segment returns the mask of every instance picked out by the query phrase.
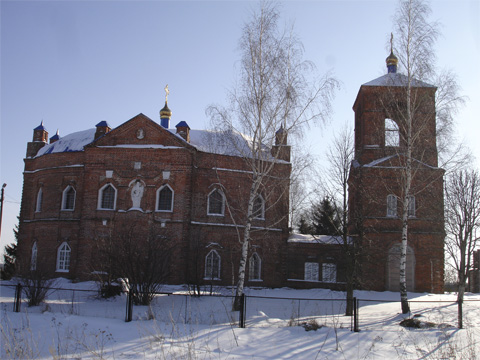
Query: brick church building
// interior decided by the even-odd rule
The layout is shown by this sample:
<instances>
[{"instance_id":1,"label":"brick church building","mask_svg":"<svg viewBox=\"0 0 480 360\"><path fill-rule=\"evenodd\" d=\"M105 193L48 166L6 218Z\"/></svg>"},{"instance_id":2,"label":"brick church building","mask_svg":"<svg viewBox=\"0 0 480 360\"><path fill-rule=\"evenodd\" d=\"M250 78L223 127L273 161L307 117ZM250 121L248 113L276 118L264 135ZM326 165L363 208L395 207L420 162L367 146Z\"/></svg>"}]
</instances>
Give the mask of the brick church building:
<instances>
[{"instance_id":1,"label":"brick church building","mask_svg":"<svg viewBox=\"0 0 480 360\"><path fill-rule=\"evenodd\" d=\"M222 138L226 135L212 131L191 130L185 121L179 122L174 130L169 128L172 113L165 102L158 124L141 113L112 130L104 120L94 128L61 137L57 134L50 138L43 124L34 129L32 141L27 146L19 230L18 252L23 271L39 269L53 276L62 276L74 279L89 279L92 273L105 272L99 244L129 238L139 247L146 244L145 240L168 241L168 275L164 282L175 284L206 284L231 285L235 283L240 255L239 235L246 224L242 223L251 182L251 172L242 156ZM390 70L386 75L361 86L353 108L355 113L355 156L349 181L350 231L353 239L362 245L360 288L375 290L398 290L398 252L401 236L399 176L402 163L402 131L391 105L385 105L390 94L402 88L402 75ZM345 285L345 257L335 237L292 234L288 226L289 180L291 171L290 148L280 129L272 150L280 154L278 160L272 157L273 173L266 187L274 190L274 194L260 194L255 200L252 239L247 268L246 286L282 287L324 287L340 289ZM435 87L417 81L415 91L424 96L421 139L422 153L414 154L418 165L414 182L416 191L410 210L408 265L407 273L409 290L443 292L443 170L438 168L435 138ZM248 137L232 132L229 136L238 145L248 147Z\"/></svg>"},{"instance_id":2,"label":"brick church building","mask_svg":"<svg viewBox=\"0 0 480 360\"><path fill-rule=\"evenodd\" d=\"M243 226L241 214L245 209L244 199L248 196L250 172L244 160L214 132L191 130L186 122L177 123L176 130L168 129L171 113L166 104L160 113L162 123L156 123L141 113L112 130L104 120L94 128L58 138L58 134L49 139L43 124L34 129L33 141L28 143L25 161L24 183L20 221L19 252L27 267L34 269L42 266L44 271L55 276L85 279L93 272L100 272L103 265L95 262L98 243L112 236L120 241L128 234L140 246L153 235L157 242L169 237L168 277L164 280L170 283L201 283L205 281L231 286L234 271L238 268L240 245L237 237ZM288 213L288 192L272 180L272 186L277 193L267 198L260 195L255 199L252 249L249 260L250 272L247 277L247 284L258 284L271 287L282 286L281 258L284 244L288 236L287 217L277 216ZM287 185L290 175L289 146L279 153L287 158L276 162L273 174ZM249 140L239 134L231 133L239 145ZM277 141L285 141L278 135Z\"/></svg>"}]
</instances>

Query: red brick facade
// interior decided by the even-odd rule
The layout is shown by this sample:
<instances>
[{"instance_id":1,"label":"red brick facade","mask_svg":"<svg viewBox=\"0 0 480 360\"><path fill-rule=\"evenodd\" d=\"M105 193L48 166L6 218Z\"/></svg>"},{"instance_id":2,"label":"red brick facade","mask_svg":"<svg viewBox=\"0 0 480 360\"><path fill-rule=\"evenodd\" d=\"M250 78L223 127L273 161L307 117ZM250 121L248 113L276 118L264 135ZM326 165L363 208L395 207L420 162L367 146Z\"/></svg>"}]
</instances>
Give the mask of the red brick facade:
<instances>
[{"instance_id":1,"label":"red brick facade","mask_svg":"<svg viewBox=\"0 0 480 360\"><path fill-rule=\"evenodd\" d=\"M112 131L105 122L97 123L97 128L77 134L69 144L64 138L47 144L48 135L43 124L34 130L33 142L28 142L20 220L18 250L23 269L29 269L32 260L46 272L54 276L65 276L75 279L85 279L98 269L98 239L117 238L131 234L140 247L152 236L169 239L172 250L168 283L183 283L230 285L235 284L240 256L240 245L252 173L242 157L225 152L212 151L198 146L199 136L184 122L179 123L176 135L140 113ZM381 83L387 80L403 79L397 74L389 74L361 86L353 108L355 113L355 159L351 168L349 183L349 208L350 234L360 245L360 288L380 291L398 289L398 256L402 225L400 219L402 192L401 182L404 164L403 125L400 120L402 85ZM264 216L254 220L250 255L260 261L257 276L246 275L246 286L326 287L338 290L345 286L346 273L345 256L340 245L327 239L289 237L288 221L290 150L279 130L273 151L284 161L277 161L266 188L274 190L263 194ZM418 101L413 126L416 137L412 191L414 200L409 221L407 268L408 291L443 292L444 263L443 170L438 168L435 129L435 87L416 82L412 94ZM171 189L173 209L159 209L161 189ZM206 265L209 254L215 255L219 273L208 278ZM224 195L222 207L210 212L209 197ZM398 130L386 128L386 119L392 119ZM166 105L161 114L172 114ZM68 252L69 264L64 263Z\"/></svg>"},{"instance_id":2,"label":"red brick facade","mask_svg":"<svg viewBox=\"0 0 480 360\"><path fill-rule=\"evenodd\" d=\"M405 126L401 112L405 107L401 99L405 98L405 87L398 84L404 79L401 74L392 73L361 86L353 108L355 112L355 160L352 166L349 182L349 196L351 231L361 244L362 251L361 266L361 285L364 289L397 291L399 287L398 267L402 225L401 219L403 191L402 181L405 167ZM412 91L412 96L415 100L415 115L412 125L415 142L413 148L413 177L411 194L414 198L408 223L407 286L409 291L443 292L444 260L443 178L444 171L438 168L435 129L435 88L424 83L416 83ZM385 119L393 119L398 129L389 133L390 122ZM398 143L389 143L392 133L398 139Z\"/></svg>"},{"instance_id":3,"label":"red brick facade","mask_svg":"<svg viewBox=\"0 0 480 360\"><path fill-rule=\"evenodd\" d=\"M47 138L46 130L41 141L35 139L28 146L25 166L19 237L19 254L25 269L29 267L33 247L36 242L36 263L51 275L68 277L74 279L86 279L96 269L95 258L96 242L99 238L130 229L140 245L149 234L168 234L173 243L168 283L202 283L210 281L205 276L205 257L213 249L220 257L220 277L214 284L230 285L237 274L240 246L236 230L242 233L244 212L251 182L251 173L242 157L216 154L201 150L183 139L191 137L189 127L181 127L182 134L175 134L140 114L115 129L91 130L85 137L91 136L91 141L79 151L68 149L55 150L43 140ZM288 236L288 218L282 215L288 213L288 191L284 191L289 179L290 163L277 162L270 181L275 193L265 196L264 219L255 219L251 252L256 252L261 260L260 280L250 281L247 273L247 285L282 286L284 277L281 264ZM223 215L208 215L208 197L215 189L220 190L225 198ZM173 211L158 211L158 190L167 185L173 192ZM103 189L110 186L115 190L114 209L102 209ZM58 262L63 244L69 245L69 266ZM132 194L137 183L142 195L137 198ZM74 196L74 203L68 203L67 196ZM53 145L62 146L62 138ZM95 132L99 137L94 140Z\"/></svg>"}]
</instances>

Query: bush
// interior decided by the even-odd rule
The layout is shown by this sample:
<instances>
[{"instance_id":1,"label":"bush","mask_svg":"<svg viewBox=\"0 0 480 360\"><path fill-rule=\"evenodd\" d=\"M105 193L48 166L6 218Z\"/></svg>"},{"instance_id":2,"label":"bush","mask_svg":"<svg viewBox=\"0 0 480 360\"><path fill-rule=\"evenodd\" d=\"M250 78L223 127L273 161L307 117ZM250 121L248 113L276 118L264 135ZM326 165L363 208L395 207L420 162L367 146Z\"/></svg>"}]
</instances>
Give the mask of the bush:
<instances>
[{"instance_id":1,"label":"bush","mask_svg":"<svg viewBox=\"0 0 480 360\"><path fill-rule=\"evenodd\" d=\"M116 284L105 284L100 287L100 293L101 297L106 299L120 295L122 292L122 288L120 285Z\"/></svg>"},{"instance_id":2,"label":"bush","mask_svg":"<svg viewBox=\"0 0 480 360\"><path fill-rule=\"evenodd\" d=\"M52 279L47 277L42 271L38 270L32 270L25 274L20 277L20 282L23 288L23 290L28 300L28 307L37 306L41 304L45 299L48 293L55 284L57 279Z\"/></svg>"}]
</instances>

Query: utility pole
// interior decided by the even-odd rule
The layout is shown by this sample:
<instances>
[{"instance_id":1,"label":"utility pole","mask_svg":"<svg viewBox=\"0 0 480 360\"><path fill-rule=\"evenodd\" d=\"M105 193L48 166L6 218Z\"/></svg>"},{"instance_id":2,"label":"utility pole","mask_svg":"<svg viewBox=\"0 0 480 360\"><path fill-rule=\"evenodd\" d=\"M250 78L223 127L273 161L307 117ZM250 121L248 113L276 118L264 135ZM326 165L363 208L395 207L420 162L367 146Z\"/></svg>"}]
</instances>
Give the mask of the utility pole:
<instances>
[{"instance_id":1,"label":"utility pole","mask_svg":"<svg viewBox=\"0 0 480 360\"><path fill-rule=\"evenodd\" d=\"M0 236L1 234L1 227L3 215L3 211L4 195L4 190L7 184L5 182L2 186L1 190L0 199Z\"/></svg>"}]
</instances>

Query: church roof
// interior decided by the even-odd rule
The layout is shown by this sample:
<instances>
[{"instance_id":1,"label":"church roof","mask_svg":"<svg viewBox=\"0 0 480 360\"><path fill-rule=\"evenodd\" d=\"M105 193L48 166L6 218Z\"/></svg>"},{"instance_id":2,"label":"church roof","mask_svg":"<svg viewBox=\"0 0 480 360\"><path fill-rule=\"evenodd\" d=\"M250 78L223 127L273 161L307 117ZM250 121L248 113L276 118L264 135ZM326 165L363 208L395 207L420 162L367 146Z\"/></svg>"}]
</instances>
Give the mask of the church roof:
<instances>
[{"instance_id":1,"label":"church roof","mask_svg":"<svg viewBox=\"0 0 480 360\"><path fill-rule=\"evenodd\" d=\"M57 141L52 144L42 147L38 152L36 156L39 156L52 153L71 152L82 151L85 145L89 144L93 141L96 130L95 128L73 133L65 136L61 138Z\"/></svg>"},{"instance_id":2,"label":"church roof","mask_svg":"<svg viewBox=\"0 0 480 360\"><path fill-rule=\"evenodd\" d=\"M249 144L251 140L247 136L235 131L223 132L208 130L190 130L190 144L200 151L224 155L248 157L251 156ZM74 152L83 151L85 146L91 143L95 140L96 128L86 130L77 132L64 136L57 141L41 148L37 153L36 157L51 153ZM160 144L146 144L142 145L128 146L134 148L144 147L145 148L159 148L164 147ZM263 152L265 155L264 159L270 159L271 157L269 148L265 146ZM180 135L176 134L176 129L168 129L169 132L183 141L185 141ZM120 144L116 147L128 147L127 144Z\"/></svg>"},{"instance_id":3,"label":"church roof","mask_svg":"<svg viewBox=\"0 0 480 360\"><path fill-rule=\"evenodd\" d=\"M289 235L288 242L291 243L307 243L314 244L335 245L339 245L343 244L343 236L321 235L315 235L299 234L293 233ZM348 242L352 244L352 238L348 236Z\"/></svg>"},{"instance_id":4,"label":"church roof","mask_svg":"<svg viewBox=\"0 0 480 360\"><path fill-rule=\"evenodd\" d=\"M388 73L362 85L363 86L397 86L402 87L407 86L408 82L408 77L402 74L398 73ZM416 79L412 79L410 84L414 87L428 87L435 88L435 86L429 84Z\"/></svg>"}]
</instances>

